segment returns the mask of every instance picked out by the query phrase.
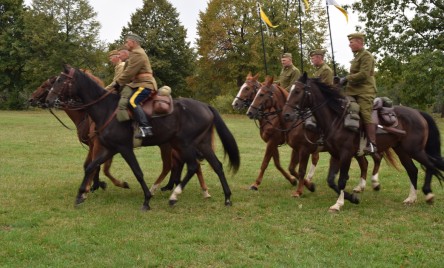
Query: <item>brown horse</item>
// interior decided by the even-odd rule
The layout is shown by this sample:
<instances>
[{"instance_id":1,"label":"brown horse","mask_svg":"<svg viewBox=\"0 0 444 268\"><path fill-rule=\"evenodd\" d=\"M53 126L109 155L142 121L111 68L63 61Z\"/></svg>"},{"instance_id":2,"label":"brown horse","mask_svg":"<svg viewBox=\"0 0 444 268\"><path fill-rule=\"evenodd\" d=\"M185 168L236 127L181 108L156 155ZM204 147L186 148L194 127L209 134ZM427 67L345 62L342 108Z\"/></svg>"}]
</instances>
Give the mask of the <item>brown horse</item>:
<instances>
[{"instance_id":1,"label":"brown horse","mask_svg":"<svg viewBox=\"0 0 444 268\"><path fill-rule=\"evenodd\" d=\"M282 125L283 121L280 118L279 113L273 112L263 115L259 120L259 124L260 136L266 144L266 148L258 176L255 181L249 188L253 190L257 190L263 179L264 174L272 157L273 158L275 166L281 173L292 185L296 185L297 181L294 174L290 175L287 171L283 169L280 163L280 157L278 147L285 143L285 131L280 130L284 127ZM240 109L249 108L260 86L261 86L257 79L259 74L253 75L249 73L244 84L240 87L239 91L232 104L233 109L242 110ZM291 160L290 166L293 162ZM294 169L290 168L290 171L295 169Z\"/></svg>"},{"instance_id":2,"label":"brown horse","mask_svg":"<svg viewBox=\"0 0 444 268\"><path fill-rule=\"evenodd\" d=\"M325 145L331 156L330 165L327 180L330 187L336 191L339 196L337 203L330 207L330 211L338 212L344 204L344 198L355 204L359 203L359 199L355 194L351 194L345 191L351 160L358 152L360 145L360 134L349 130L344 126L344 118L346 111L344 107L345 99L341 94L322 83L317 79L308 79L306 72L293 87L287 100L287 104L284 108L284 114L285 118L291 118L296 110L302 113L307 109L311 110L324 134ZM441 155L440 133L432 117L427 114L405 106L395 106L394 110L399 123L396 128L406 131L405 135L386 132L377 134L377 146L379 154L390 148L394 150L410 178L411 188L409 195L403 202L409 204L416 202L417 196L417 183L418 169L413 162L413 159L419 162L425 170L425 181L422 189L427 202L433 202L434 196L431 189L431 180L434 174L441 182L444 178L442 171L444 171L444 160ZM335 175L340 172L337 186L334 181Z\"/></svg>"},{"instance_id":3,"label":"brown horse","mask_svg":"<svg viewBox=\"0 0 444 268\"><path fill-rule=\"evenodd\" d=\"M93 160L95 155L101 148L100 140L97 137L94 123L84 110L63 109L76 126L78 138L80 142L88 146L88 154L83 166L86 167ZM161 173L153 185L150 190L153 194L159 187L162 182L170 171L181 165L181 161L177 152L173 150L167 145L160 145L162 162L163 164ZM55 76L42 83L31 95L29 102L32 106L39 106L45 109L45 100L51 88L57 77ZM115 186L123 188L129 188L128 182L123 182L117 179L110 173L110 169L112 162L112 158L104 162L103 172L112 182ZM99 180L99 170L92 174L88 182L87 192L96 190L100 187L106 189L106 183ZM211 197L203 177L201 169L199 164L197 176L205 198ZM171 175L169 186L161 190L166 190L171 189L180 178L180 174ZM89 71L85 71L80 69L103 88L104 84L99 78L95 76ZM91 180L95 181L91 187Z\"/></svg>"}]
</instances>

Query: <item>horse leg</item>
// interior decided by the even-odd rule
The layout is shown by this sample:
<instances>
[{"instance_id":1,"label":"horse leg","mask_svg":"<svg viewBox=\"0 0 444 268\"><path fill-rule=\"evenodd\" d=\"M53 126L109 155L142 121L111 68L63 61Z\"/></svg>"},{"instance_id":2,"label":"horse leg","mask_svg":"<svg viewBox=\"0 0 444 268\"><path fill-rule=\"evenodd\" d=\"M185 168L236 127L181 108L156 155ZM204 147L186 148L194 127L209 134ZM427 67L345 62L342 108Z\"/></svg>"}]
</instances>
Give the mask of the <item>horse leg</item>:
<instances>
[{"instance_id":1,"label":"horse leg","mask_svg":"<svg viewBox=\"0 0 444 268\"><path fill-rule=\"evenodd\" d=\"M298 175L296 171L296 167L298 166L299 162L299 152L294 149L293 149L291 153L291 157L288 169L291 175L295 177L298 181Z\"/></svg>"},{"instance_id":2,"label":"horse leg","mask_svg":"<svg viewBox=\"0 0 444 268\"><path fill-rule=\"evenodd\" d=\"M411 204L415 203L417 199L417 182L418 170L411 158L400 146L396 146L398 147L393 148L399 159L401 163L406 170L410 180L411 184L409 195L403 202L403 203L408 205Z\"/></svg>"},{"instance_id":3,"label":"horse leg","mask_svg":"<svg viewBox=\"0 0 444 268\"><path fill-rule=\"evenodd\" d=\"M330 160L329 169L327 177L327 182L329 187L335 191L339 196L340 192L340 191L338 187L335 182L335 178L337 174L339 171L339 160L333 157L331 157Z\"/></svg>"},{"instance_id":4,"label":"horse leg","mask_svg":"<svg viewBox=\"0 0 444 268\"><path fill-rule=\"evenodd\" d=\"M294 198L295 197L299 197L303 194L303 190L304 184L312 193L315 189L315 184L305 179L306 169L307 167L310 154L305 148L301 148L299 152L300 156L299 157L300 159L298 176L299 180L298 186L296 191L292 194Z\"/></svg>"},{"instance_id":5,"label":"horse leg","mask_svg":"<svg viewBox=\"0 0 444 268\"><path fill-rule=\"evenodd\" d=\"M360 174L359 184L355 187L353 188L353 192L358 193L360 193L364 191L365 190L367 174L368 166L368 162L365 156L356 156L355 158L357 161L360 168L361 173Z\"/></svg>"},{"instance_id":6,"label":"horse leg","mask_svg":"<svg viewBox=\"0 0 444 268\"><path fill-rule=\"evenodd\" d=\"M85 193L92 192L93 192L98 189L102 186L104 185L104 190L106 187L106 183L100 181L99 177L100 165L88 178L85 190ZM91 145L83 165L84 169L84 171L89 164L90 164L93 159L93 148ZM86 194L85 197L86 199Z\"/></svg>"},{"instance_id":7,"label":"horse leg","mask_svg":"<svg viewBox=\"0 0 444 268\"><path fill-rule=\"evenodd\" d=\"M426 168L424 186L423 184L422 190L424 194L426 197L426 202L429 204L433 204L434 202L434 195L432 192L431 187L431 183L433 175L433 173L431 169L430 168Z\"/></svg>"},{"instance_id":8,"label":"horse leg","mask_svg":"<svg viewBox=\"0 0 444 268\"><path fill-rule=\"evenodd\" d=\"M105 162L103 166L104 166L104 170L103 171L105 175L106 176L110 179L115 186L128 189L129 188L130 188L128 183L125 181L121 181L117 179L110 173L110 169L112 162L113 158L111 158L106 161Z\"/></svg>"},{"instance_id":9,"label":"horse leg","mask_svg":"<svg viewBox=\"0 0 444 268\"><path fill-rule=\"evenodd\" d=\"M257 191L260 184L261 184L266 168L267 170L268 165L273 153L272 151L273 151L274 144L270 142L268 142L266 148L264 157L262 161L260 169L259 174L255 182L250 186L250 190L255 190Z\"/></svg>"},{"instance_id":10,"label":"horse leg","mask_svg":"<svg viewBox=\"0 0 444 268\"><path fill-rule=\"evenodd\" d=\"M359 199L355 194L351 194L345 191L346 184L349 177L348 173L350 168L351 160L353 158L349 157L351 158L346 158L342 161L340 169L339 179L338 180L339 196L335 204L329 208L330 213L331 212L339 212L341 207L344 205L344 199L348 200L352 203L357 204L359 204Z\"/></svg>"},{"instance_id":11,"label":"horse leg","mask_svg":"<svg viewBox=\"0 0 444 268\"><path fill-rule=\"evenodd\" d=\"M311 182L313 178L317 164L319 160L319 152L315 152L311 154L311 164L306 180L309 182Z\"/></svg>"},{"instance_id":12,"label":"horse leg","mask_svg":"<svg viewBox=\"0 0 444 268\"><path fill-rule=\"evenodd\" d=\"M175 186L179 185L181 181L181 177L183 168L185 164L185 163L178 155L177 157L173 157L172 163L172 167L168 184L161 188L162 191L173 190Z\"/></svg>"},{"instance_id":13,"label":"horse leg","mask_svg":"<svg viewBox=\"0 0 444 268\"><path fill-rule=\"evenodd\" d=\"M280 157L278 149L277 145L274 149L272 155L275 166L281 173L292 185L296 185L297 183L296 177L291 175L284 169L283 169L280 163Z\"/></svg>"},{"instance_id":14,"label":"horse leg","mask_svg":"<svg viewBox=\"0 0 444 268\"><path fill-rule=\"evenodd\" d=\"M178 196L182 193L185 187L194 174L196 174L198 167L198 163L196 160L196 155L194 149L191 150L194 152L192 152L181 153L180 158L181 159L186 162L187 166L187 172L183 179L182 180L175 188L169 199L169 203L171 207L172 206L176 204L178 200ZM184 152L187 150L182 150L182 152Z\"/></svg>"},{"instance_id":15,"label":"horse leg","mask_svg":"<svg viewBox=\"0 0 444 268\"><path fill-rule=\"evenodd\" d=\"M120 153L130 167L137 179L140 184L144 194L144 200L142 208L143 211L150 210L149 202L152 196L143 177L143 173L137 160L132 147L131 143L130 146L122 148L124 149L120 151Z\"/></svg>"},{"instance_id":16,"label":"horse leg","mask_svg":"<svg viewBox=\"0 0 444 268\"><path fill-rule=\"evenodd\" d=\"M208 191L208 188L204 180L203 174L202 171L201 165L198 161L198 168L196 174L198 178L199 182L200 185L202 190L203 196L205 198L210 198L211 196Z\"/></svg>"},{"instance_id":17,"label":"horse leg","mask_svg":"<svg viewBox=\"0 0 444 268\"><path fill-rule=\"evenodd\" d=\"M163 162L161 174L159 175L157 179L153 185L150 189L150 192L154 195L155 191L159 188L160 184L165 178L168 173L172 170L172 149L170 144L162 144L164 145L159 145L159 147L161 152L162 164ZM162 192L163 191L167 189L161 188ZM173 188L172 185L170 190Z\"/></svg>"},{"instance_id":18,"label":"horse leg","mask_svg":"<svg viewBox=\"0 0 444 268\"><path fill-rule=\"evenodd\" d=\"M375 154L374 153L372 157L374 161L374 168L373 168L371 181L372 183L372 187L374 191L379 191L381 186L380 187L379 178L379 171L382 159L382 155L378 153Z\"/></svg>"}]
</instances>

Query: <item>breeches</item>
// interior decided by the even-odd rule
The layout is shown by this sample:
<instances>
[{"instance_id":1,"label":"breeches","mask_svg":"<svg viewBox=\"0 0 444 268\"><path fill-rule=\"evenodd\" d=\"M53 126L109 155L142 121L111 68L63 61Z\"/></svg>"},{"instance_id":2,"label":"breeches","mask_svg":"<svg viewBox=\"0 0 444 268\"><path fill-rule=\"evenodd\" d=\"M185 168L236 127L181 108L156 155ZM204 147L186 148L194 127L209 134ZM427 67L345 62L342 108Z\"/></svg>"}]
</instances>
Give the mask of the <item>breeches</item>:
<instances>
[{"instance_id":1,"label":"breeches","mask_svg":"<svg viewBox=\"0 0 444 268\"><path fill-rule=\"evenodd\" d=\"M151 89L146 88L142 87L138 87L131 96L129 100L131 106L134 108L151 95Z\"/></svg>"},{"instance_id":2,"label":"breeches","mask_svg":"<svg viewBox=\"0 0 444 268\"><path fill-rule=\"evenodd\" d=\"M360 107L360 114L362 119L365 124L368 124L373 123L372 120L371 113L372 115L373 105L373 101L376 95L372 94L362 94L360 95L352 95L356 100Z\"/></svg>"},{"instance_id":3,"label":"breeches","mask_svg":"<svg viewBox=\"0 0 444 268\"><path fill-rule=\"evenodd\" d=\"M118 106L120 110L126 110L128 103L130 97L131 97L133 90L132 88L128 86L124 86L124 87L120 93L120 99L118 103Z\"/></svg>"}]
</instances>

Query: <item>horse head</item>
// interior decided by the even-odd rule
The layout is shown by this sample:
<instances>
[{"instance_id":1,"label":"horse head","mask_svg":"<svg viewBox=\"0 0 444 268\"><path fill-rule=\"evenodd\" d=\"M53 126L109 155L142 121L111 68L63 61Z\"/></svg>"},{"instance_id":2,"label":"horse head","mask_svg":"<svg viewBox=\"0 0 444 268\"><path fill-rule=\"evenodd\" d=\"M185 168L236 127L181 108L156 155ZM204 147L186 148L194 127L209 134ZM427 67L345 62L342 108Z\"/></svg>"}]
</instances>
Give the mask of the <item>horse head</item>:
<instances>
[{"instance_id":1,"label":"horse head","mask_svg":"<svg viewBox=\"0 0 444 268\"><path fill-rule=\"evenodd\" d=\"M261 85L258 81L259 74L252 76L251 71L247 76L245 81L240 88L235 98L232 103L232 107L236 110L240 110L244 108L248 108L252 102L258 90Z\"/></svg>"},{"instance_id":2,"label":"horse head","mask_svg":"<svg viewBox=\"0 0 444 268\"><path fill-rule=\"evenodd\" d=\"M31 106L45 108L47 107L45 101L48 94L52 86L56 80L58 76L53 76L45 81L33 92L28 100L28 102Z\"/></svg>"},{"instance_id":3,"label":"horse head","mask_svg":"<svg viewBox=\"0 0 444 268\"><path fill-rule=\"evenodd\" d=\"M273 77L268 76L259 89L252 103L247 111L247 114L250 119L260 119L267 116L279 114L281 112L288 94L284 89L279 87L273 83Z\"/></svg>"},{"instance_id":4,"label":"horse head","mask_svg":"<svg viewBox=\"0 0 444 268\"><path fill-rule=\"evenodd\" d=\"M64 65L63 71L61 73L58 77L53 84L51 89L48 94L46 98L46 102L49 107L53 107L62 103L67 102L75 96L73 89L74 77L76 70L68 65Z\"/></svg>"},{"instance_id":5,"label":"horse head","mask_svg":"<svg viewBox=\"0 0 444 268\"><path fill-rule=\"evenodd\" d=\"M309 106L310 96L310 86L307 84L309 80L306 72L304 72L302 76L291 86L290 92L288 96L287 101L283 109L283 116L286 121L292 121L297 120L303 110L307 109L307 106Z\"/></svg>"}]
</instances>

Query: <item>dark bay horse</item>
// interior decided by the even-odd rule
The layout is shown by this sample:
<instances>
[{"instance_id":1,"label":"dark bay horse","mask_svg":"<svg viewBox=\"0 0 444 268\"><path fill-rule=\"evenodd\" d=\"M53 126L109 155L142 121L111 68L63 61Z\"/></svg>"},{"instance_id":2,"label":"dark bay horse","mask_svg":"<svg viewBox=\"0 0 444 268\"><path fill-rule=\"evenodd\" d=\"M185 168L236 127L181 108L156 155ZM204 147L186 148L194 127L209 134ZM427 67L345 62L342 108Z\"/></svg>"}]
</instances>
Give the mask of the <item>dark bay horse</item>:
<instances>
[{"instance_id":1,"label":"dark bay horse","mask_svg":"<svg viewBox=\"0 0 444 268\"><path fill-rule=\"evenodd\" d=\"M170 115L160 118L152 118L154 137L145 138L142 142L142 146L151 146L169 143L179 153L180 157L187 165L187 173L179 185L174 189L169 201L171 205L175 204L179 195L198 168L197 157L202 155L208 162L219 177L225 196L225 205L231 205L231 192L224 173L222 164L214 153L212 146L212 133L214 127L219 135L226 154L228 154L230 167L235 173L240 165L240 159L238 147L236 141L219 114L213 107L192 99L181 98L174 101L174 112ZM85 176L76 199L77 203L83 202L82 194L84 193L88 176L101 164L119 152L130 167L141 186L144 193L143 211L150 209L149 202L151 194L146 184L140 167L133 151L133 129L130 121L118 122L115 116L119 95L112 94L99 86L83 73L66 65L63 71L54 84L47 98L47 102L51 106L60 101L67 104L69 99L78 98L83 102L82 106L97 125L97 135L103 147L96 157L85 169Z\"/></svg>"},{"instance_id":2,"label":"dark bay horse","mask_svg":"<svg viewBox=\"0 0 444 268\"><path fill-rule=\"evenodd\" d=\"M316 79L309 79L305 73L293 87L289 95L284 111L284 117L291 117L295 110L302 111L307 108L311 109L317 121L319 127L323 130L326 147L331 156L329 170L327 179L329 186L335 190L339 196L336 204L330 207L330 211L339 211L344 204L344 198L354 203L359 203L359 199L355 194L351 194L345 191L351 160L358 152L360 141L360 134L346 129L343 124L345 112L344 106L345 98L338 92L333 90ZM407 204L411 204L417 201L417 185L418 169L414 164L413 159L419 162L425 170L425 180L422 190L426 197L426 202L433 202L434 196L431 189L431 180L434 174L440 182L444 179L442 172L444 168L444 161L441 155L440 133L432 117L427 114L405 106L395 106L394 110L399 122L397 128L406 131L405 135L390 133L377 133L377 148L379 153L391 148L395 151L401 163L405 168L410 179L411 185L409 196L403 202ZM334 183L335 175L339 172L338 186Z\"/></svg>"},{"instance_id":3,"label":"dark bay horse","mask_svg":"<svg viewBox=\"0 0 444 268\"><path fill-rule=\"evenodd\" d=\"M276 168L281 172L281 173L292 185L296 185L297 181L294 174L290 175L285 169L283 169L280 163L280 157L278 147L285 143L285 132L281 130L282 126L282 122L279 118L279 114L273 113L268 113L259 118L259 126L260 136L266 144L266 148L258 176L255 181L249 188L253 190L257 190L263 179L264 174L272 157ZM232 104L233 109L240 110L245 108L249 108L258 90L261 85L258 81L258 73L254 76L250 73L249 73L244 84L240 87L239 91ZM290 168L290 172L295 168ZM292 165L293 161L289 163Z\"/></svg>"},{"instance_id":4,"label":"dark bay horse","mask_svg":"<svg viewBox=\"0 0 444 268\"><path fill-rule=\"evenodd\" d=\"M99 140L95 134L95 125L84 109L73 109L65 108L63 109L76 126L78 138L80 142L88 146L89 149L87 157L84 163L85 168L94 158L95 150L99 150L101 145ZM172 189L176 183L180 182L180 167L182 163L177 152L171 148L168 144L164 145L160 145L162 162L163 163L162 170L160 174L150 189L152 195L159 188L161 183L170 171L174 171L171 176L169 184L161 189L166 190ZM48 94L57 77L54 76L42 83L31 95L28 101L30 105L45 108L45 102ZM116 187L129 188L128 182L123 182L115 178L110 172L112 157L103 164L104 168L103 172L113 183ZM199 164L197 175L204 198L211 197L203 177L202 171ZM99 180L99 170L97 170L92 178L94 182L91 188L91 191L97 190L99 187L106 188L106 183ZM87 71L86 74L104 88L104 85L102 81ZM87 187L87 193L89 190L91 177Z\"/></svg>"}]
</instances>

